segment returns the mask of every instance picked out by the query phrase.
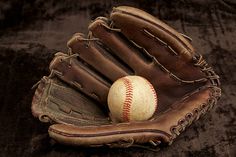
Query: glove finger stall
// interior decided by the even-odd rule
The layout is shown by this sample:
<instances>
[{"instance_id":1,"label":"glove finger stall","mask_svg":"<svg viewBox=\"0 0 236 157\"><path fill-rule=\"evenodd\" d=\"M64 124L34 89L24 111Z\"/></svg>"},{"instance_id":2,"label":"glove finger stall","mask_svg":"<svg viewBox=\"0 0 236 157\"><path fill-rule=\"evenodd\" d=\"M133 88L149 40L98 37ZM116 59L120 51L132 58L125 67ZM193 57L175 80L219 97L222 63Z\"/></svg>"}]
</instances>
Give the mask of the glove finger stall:
<instances>
[{"instance_id":1,"label":"glove finger stall","mask_svg":"<svg viewBox=\"0 0 236 157\"><path fill-rule=\"evenodd\" d=\"M199 70L199 67L194 66L193 58L195 55L193 47L189 43L182 35L164 23L152 16L138 9L131 8L127 7L118 7L113 9L111 16L112 23L114 28L120 29L122 34L132 41L139 47L146 50L149 54L153 56L163 65L170 71L177 76L185 80L195 80L200 79L205 77L205 74Z\"/></svg>"},{"instance_id":2,"label":"glove finger stall","mask_svg":"<svg viewBox=\"0 0 236 157\"><path fill-rule=\"evenodd\" d=\"M110 84L97 75L96 75L94 71L92 71L90 67L89 69L83 62L81 62L76 58L78 57L69 56L65 54L59 53L60 54L56 54L55 58L53 60L50 65L50 68L51 72L64 81L75 87L79 90L83 92L87 95L100 102L103 104L106 104L106 96L108 92L110 85Z\"/></svg>"},{"instance_id":3,"label":"glove finger stall","mask_svg":"<svg viewBox=\"0 0 236 157\"><path fill-rule=\"evenodd\" d=\"M99 45L98 41L96 39L91 41L88 41L91 39L86 39L82 36L79 34L71 38L67 44L69 48L70 48L72 53L74 53L78 54L81 59L90 65L95 69L101 74L108 79L113 82L114 81L121 77L128 75L129 71L127 70L120 64L110 55L107 52L103 47Z\"/></svg>"}]
</instances>

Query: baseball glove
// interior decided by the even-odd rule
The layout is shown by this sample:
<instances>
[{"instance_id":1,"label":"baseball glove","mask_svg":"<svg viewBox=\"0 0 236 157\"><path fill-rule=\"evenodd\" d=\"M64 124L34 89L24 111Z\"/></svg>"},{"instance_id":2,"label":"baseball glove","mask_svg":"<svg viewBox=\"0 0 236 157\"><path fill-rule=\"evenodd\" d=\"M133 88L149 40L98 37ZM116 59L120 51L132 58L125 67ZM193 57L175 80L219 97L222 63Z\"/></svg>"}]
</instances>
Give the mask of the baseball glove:
<instances>
[{"instance_id":1,"label":"baseball glove","mask_svg":"<svg viewBox=\"0 0 236 157\"><path fill-rule=\"evenodd\" d=\"M109 18L99 17L92 22L89 26L89 34L86 36L80 33L75 34L68 42L68 53L57 52L49 67L51 73L49 77L44 76L39 83L32 102L32 112L34 116L39 118L43 122L50 122L54 124L49 127L49 135L58 142L71 145L90 146L103 146L118 147L141 146L152 148L156 148L159 144L171 144L174 139L188 126L194 121L207 112L216 103L221 94L219 77L207 63L200 54L196 53L190 42L190 38L178 32L153 16L141 10L135 8L124 6L113 8ZM107 105L107 97L109 89L113 82L122 77L128 75L138 75L143 77L150 81L158 95L158 106L156 111L152 118L145 121L116 123L112 121Z\"/></svg>"}]
</instances>

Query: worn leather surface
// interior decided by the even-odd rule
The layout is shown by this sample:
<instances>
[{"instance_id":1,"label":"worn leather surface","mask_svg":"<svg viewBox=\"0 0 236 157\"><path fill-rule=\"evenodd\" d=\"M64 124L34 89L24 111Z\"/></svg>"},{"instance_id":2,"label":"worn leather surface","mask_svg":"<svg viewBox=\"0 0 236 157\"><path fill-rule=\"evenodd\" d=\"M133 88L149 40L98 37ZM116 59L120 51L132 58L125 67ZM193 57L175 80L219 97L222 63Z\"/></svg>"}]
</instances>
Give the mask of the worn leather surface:
<instances>
[{"instance_id":1,"label":"worn leather surface","mask_svg":"<svg viewBox=\"0 0 236 157\"><path fill-rule=\"evenodd\" d=\"M234 98L235 62L235 44L234 40L235 34L234 28L235 22L235 5L233 1L191 1L187 2L177 1L152 1L147 3L143 1L135 2L127 2L123 1L119 2L102 2L98 1L88 2L82 2L78 4L68 3L57 1L56 5L50 1L42 4L39 0L34 3L22 3L19 1L8 1L3 5L1 20L1 41L1 71L1 98L3 101L1 107L1 155L6 156L59 156L57 155L66 156L94 156L98 155L109 156L141 156L139 155L154 156L234 156L235 152L235 131L234 118L235 102ZM33 92L29 90L33 84L39 80L44 75L48 75L47 66L55 51L65 51L65 43L70 37L74 33L79 29L86 33L87 24L90 22L89 17L93 18L110 10L112 5L127 4L140 7L160 18L180 31L192 37L196 50L201 52L209 63L214 66L216 71L221 76L223 93L222 98L219 105L214 108L211 113L205 116L195 123L169 147L162 150L157 153L134 148L125 150L119 149L96 149L72 148L59 145L51 145L45 134L47 131L47 126L39 124L37 120L31 118L30 105ZM61 23L68 23L62 26ZM41 8L37 6L41 4ZM77 21L77 18L82 19Z\"/></svg>"},{"instance_id":2,"label":"worn leather surface","mask_svg":"<svg viewBox=\"0 0 236 157\"><path fill-rule=\"evenodd\" d=\"M78 33L73 36L68 43L68 54L57 52L49 67L51 72L50 76L40 81L33 98L32 107L33 115L44 122L58 123L60 125L52 125L49 129L49 136L58 142L71 145L90 146L96 146L127 147L139 144L149 144L155 149L160 145L171 144L176 137L201 116L206 113L214 106L221 95L219 76L214 72L213 68L209 66L200 54L195 53L190 42L186 36L179 33L151 15L139 9L126 6L121 6L113 8L110 19L103 17L98 17L89 26L89 36ZM138 75L143 77L150 81L158 94L158 108L152 118L148 120L139 122L115 123L111 121L112 117L107 117L107 119L103 116L99 119L101 112L96 108L100 107L108 116L107 103L107 99L108 91L112 83L118 79L128 75ZM75 94L78 89L78 95L74 94L63 89L63 84L59 85L54 79L63 81L69 86L74 89ZM87 110L85 106L90 106ZM53 93L62 93L60 95Z\"/></svg>"}]
</instances>

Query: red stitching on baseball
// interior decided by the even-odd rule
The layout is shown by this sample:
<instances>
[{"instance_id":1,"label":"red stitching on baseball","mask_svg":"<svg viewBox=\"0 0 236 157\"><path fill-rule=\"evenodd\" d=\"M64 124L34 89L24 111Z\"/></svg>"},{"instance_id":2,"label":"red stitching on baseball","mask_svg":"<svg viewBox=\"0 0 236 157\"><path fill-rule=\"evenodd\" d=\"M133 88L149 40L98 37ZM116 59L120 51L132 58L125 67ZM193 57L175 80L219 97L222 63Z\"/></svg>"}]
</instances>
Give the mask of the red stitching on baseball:
<instances>
[{"instance_id":1,"label":"red stitching on baseball","mask_svg":"<svg viewBox=\"0 0 236 157\"><path fill-rule=\"evenodd\" d=\"M130 119L130 110L132 102L133 96L133 89L132 84L130 80L126 78L122 78L124 84L126 89L126 93L125 100L123 106L123 113L122 117L124 121L129 121Z\"/></svg>"},{"instance_id":2,"label":"red stitching on baseball","mask_svg":"<svg viewBox=\"0 0 236 157\"><path fill-rule=\"evenodd\" d=\"M157 104L158 100L156 92L153 86L149 81L145 79L145 80L148 84L154 96L154 100L156 105L155 107L155 111L157 111L157 107L158 105Z\"/></svg>"}]
</instances>

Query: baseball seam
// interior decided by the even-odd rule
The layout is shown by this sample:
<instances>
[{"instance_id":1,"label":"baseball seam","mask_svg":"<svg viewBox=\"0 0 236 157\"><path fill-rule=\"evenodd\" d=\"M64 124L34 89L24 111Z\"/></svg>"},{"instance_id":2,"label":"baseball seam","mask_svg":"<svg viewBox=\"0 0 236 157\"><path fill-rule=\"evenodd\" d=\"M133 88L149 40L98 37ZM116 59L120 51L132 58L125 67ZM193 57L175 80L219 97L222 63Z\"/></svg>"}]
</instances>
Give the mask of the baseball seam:
<instances>
[{"instance_id":1,"label":"baseball seam","mask_svg":"<svg viewBox=\"0 0 236 157\"><path fill-rule=\"evenodd\" d=\"M156 92L153 86L149 81L145 79L145 80L149 86L153 94L155 103L155 111L157 111L157 102L158 100Z\"/></svg>"},{"instance_id":2,"label":"baseball seam","mask_svg":"<svg viewBox=\"0 0 236 157\"><path fill-rule=\"evenodd\" d=\"M125 86L126 90L125 93L126 91L125 96L125 100L123 106L122 119L125 121L129 121L130 119L130 110L132 102L133 96L133 88L132 84L130 80L126 78L122 78L122 80Z\"/></svg>"}]
</instances>

